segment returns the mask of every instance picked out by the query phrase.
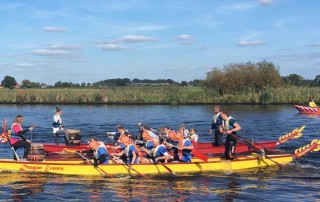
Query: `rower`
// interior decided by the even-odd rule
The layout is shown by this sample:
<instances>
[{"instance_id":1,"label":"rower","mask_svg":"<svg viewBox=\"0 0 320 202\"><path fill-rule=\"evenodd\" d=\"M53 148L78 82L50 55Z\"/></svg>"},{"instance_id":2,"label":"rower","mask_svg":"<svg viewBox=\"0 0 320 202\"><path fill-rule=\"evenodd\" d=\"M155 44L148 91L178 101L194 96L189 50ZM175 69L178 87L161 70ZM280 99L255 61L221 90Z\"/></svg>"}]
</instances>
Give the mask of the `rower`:
<instances>
[{"instance_id":1,"label":"rower","mask_svg":"<svg viewBox=\"0 0 320 202\"><path fill-rule=\"evenodd\" d=\"M164 127L163 130L166 135L166 138L167 136L169 140L166 141L168 142L172 142L175 147L172 147L174 155L174 160L178 161L179 159L178 150L177 148L179 141L184 139L184 137L182 133L178 131L177 133L172 130L168 127Z\"/></svg>"},{"instance_id":2,"label":"rower","mask_svg":"<svg viewBox=\"0 0 320 202\"><path fill-rule=\"evenodd\" d=\"M91 138L90 142L89 140L89 146L94 152L94 159L93 157L94 163L92 163L96 166L100 164L109 164L109 155L104 143L103 142L98 140L94 138ZM88 162L86 163L90 163L92 162Z\"/></svg>"},{"instance_id":3,"label":"rower","mask_svg":"<svg viewBox=\"0 0 320 202\"><path fill-rule=\"evenodd\" d=\"M133 164L137 164L139 161L139 152L136 146L130 141L129 137L126 137L121 140L121 141L124 146L124 150L120 151L122 152L116 153L113 155L116 157L120 157L124 155L125 155L126 159L121 159L117 158L112 160L117 164L124 164L122 163L128 164L130 165L130 169Z\"/></svg>"},{"instance_id":4,"label":"rower","mask_svg":"<svg viewBox=\"0 0 320 202\"><path fill-rule=\"evenodd\" d=\"M142 159L141 163L153 163L162 162L167 163L168 160L173 158L168 154L168 153L165 146L161 140L161 143L159 137L155 137L151 139L154 146L153 147L151 151L150 151L145 148L142 150L145 151L148 155L144 158Z\"/></svg>"},{"instance_id":5,"label":"rower","mask_svg":"<svg viewBox=\"0 0 320 202\"><path fill-rule=\"evenodd\" d=\"M226 160L233 160L235 157L235 152L237 141L236 137L235 136L237 131L241 130L241 126L235 121L235 119L230 116L227 115L229 114L225 111L221 111L220 114L221 112L222 123L219 130L221 131L219 132L227 136L225 146L225 156Z\"/></svg>"}]
</instances>

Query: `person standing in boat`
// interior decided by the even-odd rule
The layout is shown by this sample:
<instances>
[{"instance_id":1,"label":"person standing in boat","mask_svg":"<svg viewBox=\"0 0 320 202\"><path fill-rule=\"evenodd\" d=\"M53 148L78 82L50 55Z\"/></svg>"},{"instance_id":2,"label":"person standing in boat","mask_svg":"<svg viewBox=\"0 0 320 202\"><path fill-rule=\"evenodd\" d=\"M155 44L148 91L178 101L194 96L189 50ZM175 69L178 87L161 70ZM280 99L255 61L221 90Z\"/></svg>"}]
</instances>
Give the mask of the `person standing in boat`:
<instances>
[{"instance_id":1,"label":"person standing in boat","mask_svg":"<svg viewBox=\"0 0 320 202\"><path fill-rule=\"evenodd\" d=\"M316 103L315 103L313 98L310 98L309 101L309 107L314 108L318 107L317 106Z\"/></svg>"},{"instance_id":2,"label":"person standing in boat","mask_svg":"<svg viewBox=\"0 0 320 202\"><path fill-rule=\"evenodd\" d=\"M26 133L33 130L34 128L33 126L28 128L28 129L23 130L22 127L22 122L23 120L22 115L17 115L15 118L13 123L11 127L11 136L9 140L10 144L14 149L14 160L17 160L16 154L16 150L19 148L24 148L23 160L24 159L26 159L29 151L31 147L31 141L27 139L24 137L22 136Z\"/></svg>"},{"instance_id":3,"label":"person standing in boat","mask_svg":"<svg viewBox=\"0 0 320 202\"><path fill-rule=\"evenodd\" d=\"M211 127L209 131L209 134L212 134L213 131L215 140L214 145L216 146L221 146L223 143L222 138L223 140L223 134L221 134L219 130L220 126L222 123L222 119L220 113L220 106L215 106L214 109L214 115L212 121Z\"/></svg>"},{"instance_id":4,"label":"person standing in boat","mask_svg":"<svg viewBox=\"0 0 320 202\"><path fill-rule=\"evenodd\" d=\"M52 126L54 138L55 144L57 145L59 144L58 139L59 134L63 133L62 120L61 115L62 117L62 112L61 108L57 107L56 106L56 110L55 113L53 117L53 121ZM66 139L68 139L68 135L66 135Z\"/></svg>"},{"instance_id":5,"label":"person standing in boat","mask_svg":"<svg viewBox=\"0 0 320 202\"><path fill-rule=\"evenodd\" d=\"M225 146L225 158L228 160L233 160L235 156L235 152L237 141L236 137L235 136L237 131L241 130L241 126L235 121L235 119L228 115L229 114L225 111L221 111L220 114L222 119L222 123L220 127L220 133L226 135L227 135Z\"/></svg>"},{"instance_id":6,"label":"person standing in boat","mask_svg":"<svg viewBox=\"0 0 320 202\"><path fill-rule=\"evenodd\" d=\"M89 142L89 146L94 152L94 159L93 157L94 163L92 163L96 166L100 164L109 164L109 155L104 143L103 142L96 139L95 138L91 138L91 140Z\"/></svg>"}]
</instances>

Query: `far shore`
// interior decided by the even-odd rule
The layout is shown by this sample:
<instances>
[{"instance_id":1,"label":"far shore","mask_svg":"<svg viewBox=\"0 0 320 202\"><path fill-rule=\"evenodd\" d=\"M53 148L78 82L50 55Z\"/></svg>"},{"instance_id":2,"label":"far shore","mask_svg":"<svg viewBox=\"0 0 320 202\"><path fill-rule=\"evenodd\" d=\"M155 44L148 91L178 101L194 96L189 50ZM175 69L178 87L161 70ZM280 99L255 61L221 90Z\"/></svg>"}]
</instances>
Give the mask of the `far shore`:
<instances>
[{"instance_id":1,"label":"far shore","mask_svg":"<svg viewBox=\"0 0 320 202\"><path fill-rule=\"evenodd\" d=\"M215 91L197 87L184 87L176 86L154 87L118 87L96 88L71 88L23 89L0 89L0 104L50 104L54 105L59 104L72 104L87 105L110 104L117 104L136 105L141 104L160 105L202 105L225 104L294 104L307 105L310 97L314 98L317 104L320 97L320 87L315 87L311 88L307 87L297 87L281 88L277 89L267 88L263 91L258 93L249 91L239 93L222 95Z\"/></svg>"}]
</instances>

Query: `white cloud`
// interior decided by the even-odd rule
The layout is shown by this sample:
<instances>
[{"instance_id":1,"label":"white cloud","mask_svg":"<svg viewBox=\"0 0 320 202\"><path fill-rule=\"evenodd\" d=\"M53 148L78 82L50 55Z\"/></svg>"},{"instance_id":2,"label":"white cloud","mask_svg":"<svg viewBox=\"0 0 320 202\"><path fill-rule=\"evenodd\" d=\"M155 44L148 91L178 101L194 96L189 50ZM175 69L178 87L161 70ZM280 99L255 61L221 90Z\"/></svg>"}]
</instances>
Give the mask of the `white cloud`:
<instances>
[{"instance_id":1,"label":"white cloud","mask_svg":"<svg viewBox=\"0 0 320 202\"><path fill-rule=\"evenodd\" d=\"M257 7L257 4L250 2L242 2L240 3L236 3L222 6L219 8L220 10L235 11L244 11Z\"/></svg>"},{"instance_id":2,"label":"white cloud","mask_svg":"<svg viewBox=\"0 0 320 202\"><path fill-rule=\"evenodd\" d=\"M262 6L266 6L272 4L273 2L273 0L258 0Z\"/></svg>"},{"instance_id":3,"label":"white cloud","mask_svg":"<svg viewBox=\"0 0 320 202\"><path fill-rule=\"evenodd\" d=\"M70 53L69 51L59 50L55 50L39 49L41 50L36 50L32 52L33 54L41 56L56 56L69 55Z\"/></svg>"},{"instance_id":4,"label":"white cloud","mask_svg":"<svg viewBox=\"0 0 320 202\"><path fill-rule=\"evenodd\" d=\"M131 43L139 43L146 42L155 41L158 39L154 37L143 36L141 35L127 35L125 36L120 38L120 41Z\"/></svg>"},{"instance_id":5,"label":"white cloud","mask_svg":"<svg viewBox=\"0 0 320 202\"><path fill-rule=\"evenodd\" d=\"M52 44L48 46L48 49L57 49L64 50L77 49L81 49L82 47L81 45L75 44L68 44L70 45L64 44Z\"/></svg>"},{"instance_id":6,"label":"white cloud","mask_svg":"<svg viewBox=\"0 0 320 202\"><path fill-rule=\"evenodd\" d=\"M178 35L177 38L178 40L189 41L195 39L190 35Z\"/></svg>"},{"instance_id":7,"label":"white cloud","mask_svg":"<svg viewBox=\"0 0 320 202\"><path fill-rule=\"evenodd\" d=\"M194 37L190 35L182 34L184 35L179 35L175 38L182 43L184 45L189 45L193 43L194 41Z\"/></svg>"},{"instance_id":8,"label":"white cloud","mask_svg":"<svg viewBox=\"0 0 320 202\"><path fill-rule=\"evenodd\" d=\"M241 40L238 45L241 46L253 46L264 45L265 43L264 41L260 40L250 40L252 41L246 40Z\"/></svg>"},{"instance_id":9,"label":"white cloud","mask_svg":"<svg viewBox=\"0 0 320 202\"><path fill-rule=\"evenodd\" d=\"M33 65L29 63L18 63L17 66L20 67L32 67Z\"/></svg>"},{"instance_id":10,"label":"white cloud","mask_svg":"<svg viewBox=\"0 0 320 202\"><path fill-rule=\"evenodd\" d=\"M57 27L51 27L47 26L43 28L43 31L48 32L63 32L67 30L65 28Z\"/></svg>"},{"instance_id":11,"label":"white cloud","mask_svg":"<svg viewBox=\"0 0 320 202\"><path fill-rule=\"evenodd\" d=\"M115 51L127 49L123 46L121 46L117 44L104 44L106 45L102 45L101 48L103 51Z\"/></svg>"}]
</instances>

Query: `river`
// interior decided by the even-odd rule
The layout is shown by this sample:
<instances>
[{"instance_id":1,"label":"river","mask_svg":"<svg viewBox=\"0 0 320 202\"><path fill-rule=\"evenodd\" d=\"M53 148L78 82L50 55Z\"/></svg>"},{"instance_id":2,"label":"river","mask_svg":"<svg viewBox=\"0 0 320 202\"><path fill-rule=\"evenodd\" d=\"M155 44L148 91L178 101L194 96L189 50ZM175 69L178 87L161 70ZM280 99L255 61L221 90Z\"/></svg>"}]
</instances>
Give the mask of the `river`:
<instances>
[{"instance_id":1,"label":"river","mask_svg":"<svg viewBox=\"0 0 320 202\"><path fill-rule=\"evenodd\" d=\"M157 176L146 179L135 177L109 178L97 177L69 176L0 172L0 201L51 201L55 200L76 201L222 201L320 201L320 151L309 154L285 167L281 170L277 167L262 169L256 169L244 172L232 173L213 173L200 175L166 176ZM163 126L169 126L175 129L183 122L188 128L196 128L202 142L213 141L213 136L208 134L212 117L212 106L204 105L172 106L166 105L62 105L64 128L81 130L83 142L95 137L111 142L105 135L105 131L115 131L115 124L121 124L133 134L138 132L137 123L140 122L156 129ZM291 105L273 105L269 106L251 105L221 105L241 125L242 129L238 134L256 141L274 140L300 126L305 125L303 136L279 146L278 149L293 153L295 149L309 143L316 138L320 138L320 116L298 114L297 110ZM26 137L34 142L53 142L51 127L55 106L49 105L0 105L0 116L1 120L7 119L10 126L16 115L20 114L24 116L23 128L36 124L34 131L26 133ZM0 144L0 158L12 158L12 153L8 144Z\"/></svg>"}]
</instances>

